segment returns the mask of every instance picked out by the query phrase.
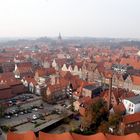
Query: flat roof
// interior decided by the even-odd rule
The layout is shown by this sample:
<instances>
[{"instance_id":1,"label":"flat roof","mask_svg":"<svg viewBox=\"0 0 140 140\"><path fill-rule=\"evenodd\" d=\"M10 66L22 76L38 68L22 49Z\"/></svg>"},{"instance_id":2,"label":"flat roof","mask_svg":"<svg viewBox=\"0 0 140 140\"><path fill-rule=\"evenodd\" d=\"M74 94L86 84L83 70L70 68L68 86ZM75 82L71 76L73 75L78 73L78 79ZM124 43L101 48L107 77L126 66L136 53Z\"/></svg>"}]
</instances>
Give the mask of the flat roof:
<instances>
[{"instance_id":1,"label":"flat roof","mask_svg":"<svg viewBox=\"0 0 140 140\"><path fill-rule=\"evenodd\" d=\"M68 112L67 116L63 117L65 116L61 117L51 120L50 121L43 124L33 129L34 132L38 132L42 130L42 129L46 129L45 128L50 126L64 119L65 118L66 118L73 114L72 112Z\"/></svg>"},{"instance_id":2,"label":"flat roof","mask_svg":"<svg viewBox=\"0 0 140 140\"><path fill-rule=\"evenodd\" d=\"M84 88L90 90L94 90L102 86L96 85L86 85L88 86L84 86Z\"/></svg>"}]
</instances>

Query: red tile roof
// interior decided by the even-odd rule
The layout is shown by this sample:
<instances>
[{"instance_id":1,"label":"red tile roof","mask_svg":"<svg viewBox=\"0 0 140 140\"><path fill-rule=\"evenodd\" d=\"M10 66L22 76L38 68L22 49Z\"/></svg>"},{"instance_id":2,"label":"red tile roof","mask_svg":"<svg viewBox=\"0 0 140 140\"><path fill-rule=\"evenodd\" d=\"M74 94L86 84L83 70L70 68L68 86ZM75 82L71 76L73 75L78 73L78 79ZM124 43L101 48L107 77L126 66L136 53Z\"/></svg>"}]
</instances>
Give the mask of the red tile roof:
<instances>
[{"instance_id":1,"label":"red tile roof","mask_svg":"<svg viewBox=\"0 0 140 140\"><path fill-rule=\"evenodd\" d=\"M138 59L132 58L122 58L120 62L120 64L124 64L125 65L129 64L129 65L134 67L134 68L139 70L140 68L140 61L136 60Z\"/></svg>"},{"instance_id":2,"label":"red tile roof","mask_svg":"<svg viewBox=\"0 0 140 140\"><path fill-rule=\"evenodd\" d=\"M25 92L25 88L23 84L22 84L20 80L12 79L7 79L7 81L1 81L0 86L0 99L6 99L11 98L17 95L17 94L21 94L21 93Z\"/></svg>"},{"instance_id":3,"label":"red tile roof","mask_svg":"<svg viewBox=\"0 0 140 140\"><path fill-rule=\"evenodd\" d=\"M67 133L57 134L50 134L42 132L39 132L39 140L73 140L73 139L70 133L66 132Z\"/></svg>"},{"instance_id":4,"label":"red tile roof","mask_svg":"<svg viewBox=\"0 0 140 140\"><path fill-rule=\"evenodd\" d=\"M140 85L140 76L138 76L132 75L134 76L131 76L133 84L136 85Z\"/></svg>"},{"instance_id":5,"label":"red tile roof","mask_svg":"<svg viewBox=\"0 0 140 140\"><path fill-rule=\"evenodd\" d=\"M140 140L140 138L139 134L134 133L127 135L123 136L119 136L107 134L99 133L91 135L86 136L86 135L77 134L73 133L72 134L68 132L67 132L60 134L50 134L42 132L39 132L39 137L38 139L41 140ZM37 138L35 136L33 132L31 131L27 131L29 132L21 133L22 134L18 133L10 132L7 134L7 140L37 140Z\"/></svg>"},{"instance_id":6,"label":"red tile roof","mask_svg":"<svg viewBox=\"0 0 140 140\"><path fill-rule=\"evenodd\" d=\"M114 112L117 113L124 113L125 111L126 110L124 105L122 104L124 103L120 103L120 104L113 107Z\"/></svg>"},{"instance_id":7,"label":"red tile roof","mask_svg":"<svg viewBox=\"0 0 140 140\"><path fill-rule=\"evenodd\" d=\"M106 137L103 133L98 133L93 135L87 136L78 134L72 133L73 140L107 140Z\"/></svg>"},{"instance_id":8,"label":"red tile roof","mask_svg":"<svg viewBox=\"0 0 140 140\"><path fill-rule=\"evenodd\" d=\"M132 134L131 134L124 136L118 136L107 134L106 135L107 140L140 140L140 136L138 134L134 133Z\"/></svg>"},{"instance_id":9,"label":"red tile roof","mask_svg":"<svg viewBox=\"0 0 140 140\"><path fill-rule=\"evenodd\" d=\"M9 132L7 135L7 140L36 140L36 136L35 135L32 131L29 131L24 133L18 134L19 133Z\"/></svg>"},{"instance_id":10,"label":"red tile roof","mask_svg":"<svg viewBox=\"0 0 140 140\"><path fill-rule=\"evenodd\" d=\"M126 124L127 124L135 122L140 122L140 112L137 112L139 113L135 113L130 115L125 115L123 118L123 123Z\"/></svg>"}]
</instances>

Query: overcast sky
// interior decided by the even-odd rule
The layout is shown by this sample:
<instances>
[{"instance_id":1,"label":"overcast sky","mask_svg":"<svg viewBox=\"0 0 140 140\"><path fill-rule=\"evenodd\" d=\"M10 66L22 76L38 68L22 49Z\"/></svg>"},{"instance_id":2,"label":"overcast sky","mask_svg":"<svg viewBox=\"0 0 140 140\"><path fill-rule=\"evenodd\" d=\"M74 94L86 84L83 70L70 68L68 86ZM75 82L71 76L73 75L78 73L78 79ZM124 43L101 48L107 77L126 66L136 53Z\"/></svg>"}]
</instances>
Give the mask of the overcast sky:
<instances>
[{"instance_id":1,"label":"overcast sky","mask_svg":"<svg viewBox=\"0 0 140 140\"><path fill-rule=\"evenodd\" d=\"M28 37L51 36L57 36L60 31L63 36L82 36L103 37L120 37L127 38L127 37L134 38L140 38L140 0L0 0L0 37Z\"/></svg>"}]
</instances>

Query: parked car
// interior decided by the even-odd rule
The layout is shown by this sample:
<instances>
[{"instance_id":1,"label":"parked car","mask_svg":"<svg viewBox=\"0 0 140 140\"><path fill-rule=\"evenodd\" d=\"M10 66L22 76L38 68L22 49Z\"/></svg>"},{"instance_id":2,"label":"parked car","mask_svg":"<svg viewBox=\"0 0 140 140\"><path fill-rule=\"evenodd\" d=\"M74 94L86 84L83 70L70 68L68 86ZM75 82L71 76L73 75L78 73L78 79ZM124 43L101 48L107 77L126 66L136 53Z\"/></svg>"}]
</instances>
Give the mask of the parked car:
<instances>
[{"instance_id":1,"label":"parked car","mask_svg":"<svg viewBox=\"0 0 140 140\"><path fill-rule=\"evenodd\" d=\"M13 115L17 116L15 117L18 117L18 114L17 113Z\"/></svg>"},{"instance_id":2,"label":"parked car","mask_svg":"<svg viewBox=\"0 0 140 140\"><path fill-rule=\"evenodd\" d=\"M38 117L34 114L32 117L33 120L36 120Z\"/></svg>"},{"instance_id":3,"label":"parked car","mask_svg":"<svg viewBox=\"0 0 140 140\"><path fill-rule=\"evenodd\" d=\"M28 113L32 113L32 109L28 108L27 111Z\"/></svg>"},{"instance_id":4,"label":"parked car","mask_svg":"<svg viewBox=\"0 0 140 140\"><path fill-rule=\"evenodd\" d=\"M39 119L44 120L45 120L45 117L41 114L39 114Z\"/></svg>"},{"instance_id":5,"label":"parked car","mask_svg":"<svg viewBox=\"0 0 140 140\"><path fill-rule=\"evenodd\" d=\"M34 108L31 110L38 111L38 108Z\"/></svg>"},{"instance_id":6,"label":"parked car","mask_svg":"<svg viewBox=\"0 0 140 140\"><path fill-rule=\"evenodd\" d=\"M65 108L68 109L72 106L70 105L69 105Z\"/></svg>"},{"instance_id":7,"label":"parked car","mask_svg":"<svg viewBox=\"0 0 140 140\"><path fill-rule=\"evenodd\" d=\"M32 123L37 124L37 121L33 120L31 120Z\"/></svg>"},{"instance_id":8,"label":"parked car","mask_svg":"<svg viewBox=\"0 0 140 140\"><path fill-rule=\"evenodd\" d=\"M22 111L18 113L21 115L24 115L24 112Z\"/></svg>"},{"instance_id":9,"label":"parked car","mask_svg":"<svg viewBox=\"0 0 140 140\"><path fill-rule=\"evenodd\" d=\"M44 107L40 105L38 108L41 109L45 108Z\"/></svg>"},{"instance_id":10,"label":"parked car","mask_svg":"<svg viewBox=\"0 0 140 140\"><path fill-rule=\"evenodd\" d=\"M11 119L11 117L12 116L8 115L3 116L7 119Z\"/></svg>"},{"instance_id":11,"label":"parked car","mask_svg":"<svg viewBox=\"0 0 140 140\"><path fill-rule=\"evenodd\" d=\"M75 120L79 120L79 116L78 115L74 115L73 117Z\"/></svg>"},{"instance_id":12,"label":"parked car","mask_svg":"<svg viewBox=\"0 0 140 140\"><path fill-rule=\"evenodd\" d=\"M23 112L26 114L28 114L28 111L26 110Z\"/></svg>"}]
</instances>

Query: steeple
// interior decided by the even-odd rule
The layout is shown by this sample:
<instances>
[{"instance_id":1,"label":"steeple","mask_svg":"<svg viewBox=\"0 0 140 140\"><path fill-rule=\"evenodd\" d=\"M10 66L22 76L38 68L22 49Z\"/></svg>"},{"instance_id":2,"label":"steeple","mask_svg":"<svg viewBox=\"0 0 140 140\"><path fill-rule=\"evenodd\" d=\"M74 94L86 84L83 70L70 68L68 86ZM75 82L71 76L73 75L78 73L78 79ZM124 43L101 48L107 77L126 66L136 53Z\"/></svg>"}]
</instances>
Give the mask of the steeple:
<instances>
[{"instance_id":1,"label":"steeple","mask_svg":"<svg viewBox=\"0 0 140 140\"><path fill-rule=\"evenodd\" d=\"M58 40L61 41L62 41L61 33L59 32Z\"/></svg>"}]
</instances>

